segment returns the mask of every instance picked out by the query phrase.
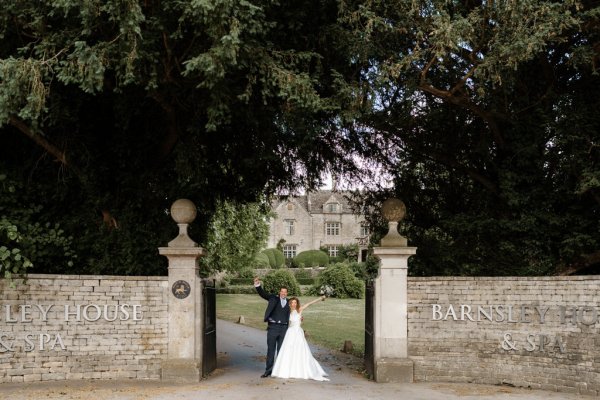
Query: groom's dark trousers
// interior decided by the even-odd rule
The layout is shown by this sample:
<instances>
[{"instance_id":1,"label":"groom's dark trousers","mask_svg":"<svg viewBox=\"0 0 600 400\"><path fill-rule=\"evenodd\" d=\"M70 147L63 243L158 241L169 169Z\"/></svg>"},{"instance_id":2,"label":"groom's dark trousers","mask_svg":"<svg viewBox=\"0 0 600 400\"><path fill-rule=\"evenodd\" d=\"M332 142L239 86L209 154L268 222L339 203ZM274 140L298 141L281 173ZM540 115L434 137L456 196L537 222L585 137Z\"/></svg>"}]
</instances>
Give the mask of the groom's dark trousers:
<instances>
[{"instance_id":1,"label":"groom's dark trousers","mask_svg":"<svg viewBox=\"0 0 600 400\"><path fill-rule=\"evenodd\" d=\"M280 349L286 333L288 325L290 311L288 301L285 302L285 306L281 307L281 300L278 295L272 294L267 294L261 286L257 286L256 289L259 295L269 302L264 317L264 321L268 323L267 336L267 347L268 345L266 364L265 375L271 375L276 353Z\"/></svg>"}]
</instances>

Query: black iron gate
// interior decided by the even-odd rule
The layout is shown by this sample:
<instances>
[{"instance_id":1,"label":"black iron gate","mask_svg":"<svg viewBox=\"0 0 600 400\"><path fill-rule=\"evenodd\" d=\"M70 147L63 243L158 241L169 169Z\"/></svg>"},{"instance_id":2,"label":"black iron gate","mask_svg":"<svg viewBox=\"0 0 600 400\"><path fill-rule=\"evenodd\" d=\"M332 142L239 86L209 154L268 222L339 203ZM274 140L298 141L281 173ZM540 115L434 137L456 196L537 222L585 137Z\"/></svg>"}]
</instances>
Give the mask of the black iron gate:
<instances>
[{"instance_id":1,"label":"black iron gate","mask_svg":"<svg viewBox=\"0 0 600 400\"><path fill-rule=\"evenodd\" d=\"M365 372L370 379L374 379L374 333L373 329L374 325L374 304L375 286L373 280L366 280L365 301L365 327L364 360Z\"/></svg>"},{"instance_id":2,"label":"black iron gate","mask_svg":"<svg viewBox=\"0 0 600 400\"><path fill-rule=\"evenodd\" d=\"M204 327L203 334L203 346L202 369L202 375L206 376L216 369L217 363L216 338L216 293L214 280L203 280L202 283L203 305L204 305L203 316Z\"/></svg>"}]
</instances>

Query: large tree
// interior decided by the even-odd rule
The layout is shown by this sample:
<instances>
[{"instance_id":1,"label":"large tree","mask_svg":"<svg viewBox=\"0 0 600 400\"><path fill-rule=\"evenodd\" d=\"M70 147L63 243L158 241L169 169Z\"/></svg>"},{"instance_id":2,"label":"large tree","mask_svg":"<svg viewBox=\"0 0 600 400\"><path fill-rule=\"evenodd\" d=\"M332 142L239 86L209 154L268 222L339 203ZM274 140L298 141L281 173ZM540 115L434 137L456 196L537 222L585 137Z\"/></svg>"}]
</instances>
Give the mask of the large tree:
<instances>
[{"instance_id":1,"label":"large tree","mask_svg":"<svg viewBox=\"0 0 600 400\"><path fill-rule=\"evenodd\" d=\"M353 168L339 156L344 151L338 144L336 115L344 106L337 89L341 77L353 75L355 66L337 37L337 1L114 0L60 1L6 0L0 10L0 168L9 178L23 183L21 191L12 194L12 202L36 198L35 217L53 224L60 220L65 231L77 238L73 243L80 258L73 271L103 273L157 273L165 270L155 246L164 245L175 233L166 211L174 198L189 197L200 207L201 215L195 229L196 239L201 241L217 198L251 201L282 188L317 185L323 169ZM40 260L37 271L60 272L70 268Z\"/></svg>"},{"instance_id":2,"label":"large tree","mask_svg":"<svg viewBox=\"0 0 600 400\"><path fill-rule=\"evenodd\" d=\"M219 271L238 271L254 267L257 254L266 247L269 234L269 226L268 222L271 212L267 203L256 203L242 204L225 201L219 201L216 209L211 217L207 232L207 238L204 244L205 256L201 258L200 264L204 273Z\"/></svg>"},{"instance_id":3,"label":"large tree","mask_svg":"<svg viewBox=\"0 0 600 400\"><path fill-rule=\"evenodd\" d=\"M376 157L392 172L394 188L385 195L397 195L408 204L408 216L404 229L412 243L421 248L411 264L414 274L542 274L583 270L600 263L600 77L597 72L600 60L600 7L596 1L517 1L377 0L368 2L344 2L345 22L354 29L353 51L363 64L362 84L353 88L366 112L347 131L362 138L361 149L368 157Z\"/></svg>"}]
</instances>

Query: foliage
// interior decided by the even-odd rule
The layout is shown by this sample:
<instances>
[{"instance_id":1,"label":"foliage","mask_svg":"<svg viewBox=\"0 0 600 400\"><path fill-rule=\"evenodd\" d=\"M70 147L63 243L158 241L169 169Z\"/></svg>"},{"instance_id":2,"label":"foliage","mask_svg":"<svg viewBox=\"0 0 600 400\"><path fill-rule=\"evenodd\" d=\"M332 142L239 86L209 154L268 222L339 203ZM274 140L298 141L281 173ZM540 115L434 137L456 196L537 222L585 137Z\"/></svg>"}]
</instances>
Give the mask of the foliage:
<instances>
[{"instance_id":1,"label":"foliage","mask_svg":"<svg viewBox=\"0 0 600 400\"><path fill-rule=\"evenodd\" d=\"M235 286L219 287L216 289L216 293L221 294L240 294L249 295L256 294L256 290L253 286L249 286L245 285L247 286Z\"/></svg>"},{"instance_id":2,"label":"foliage","mask_svg":"<svg viewBox=\"0 0 600 400\"><path fill-rule=\"evenodd\" d=\"M361 280L365 280L368 278L367 267L367 266L366 262L359 262L353 261L355 262L349 262L347 263L349 267L352 271L355 277L356 277Z\"/></svg>"},{"instance_id":3,"label":"foliage","mask_svg":"<svg viewBox=\"0 0 600 400\"><path fill-rule=\"evenodd\" d=\"M358 260L358 244L347 244L345 245L338 245L337 249L339 254L335 257L330 257L330 263L348 262L352 262ZM321 250L327 252L327 247L322 247Z\"/></svg>"},{"instance_id":4,"label":"foliage","mask_svg":"<svg viewBox=\"0 0 600 400\"><path fill-rule=\"evenodd\" d=\"M235 286L240 285L249 286L253 286L253 279L251 278L231 278L228 283L230 284L228 285L233 285Z\"/></svg>"},{"instance_id":5,"label":"foliage","mask_svg":"<svg viewBox=\"0 0 600 400\"><path fill-rule=\"evenodd\" d=\"M309 286L310 285L314 285L314 284L316 280L315 278L302 278L296 277L297 281L298 281L299 285Z\"/></svg>"},{"instance_id":6,"label":"foliage","mask_svg":"<svg viewBox=\"0 0 600 400\"><path fill-rule=\"evenodd\" d=\"M5 174L0 173L0 276L10 279L13 274L23 275L34 268L39 269L57 264L59 268L70 269L74 267L77 256L73 249L73 238L66 236L64 231L58 223L45 220L43 212L43 207L35 203L33 198L29 197L20 183L10 178Z\"/></svg>"},{"instance_id":7,"label":"foliage","mask_svg":"<svg viewBox=\"0 0 600 400\"><path fill-rule=\"evenodd\" d=\"M338 114L346 105L336 90L339 80L356 72L337 33L337 1L281 3L263 0L245 2L98 0L85 1L65 0L57 1L5 0L0 10L0 158L7 172L18 177L30 195L36 192L46 221L60 221L66 237L78 237L74 251L80 255L77 273L166 274L166 259L156 256L156 248L165 245L177 232L167 212L174 199L189 198L198 206L199 217L190 229L193 239L204 245L211 215L217 207L216 200L252 203L277 191L317 186L324 169L352 169L352 160L339 158L345 150L336 144ZM48 268L41 264L38 272L69 272L65 260Z\"/></svg>"},{"instance_id":8,"label":"foliage","mask_svg":"<svg viewBox=\"0 0 600 400\"><path fill-rule=\"evenodd\" d=\"M266 249L264 249L261 253L265 254L268 258L269 262L269 266L274 269L283 267L285 259L283 252L275 248L270 248Z\"/></svg>"},{"instance_id":9,"label":"foliage","mask_svg":"<svg viewBox=\"0 0 600 400\"><path fill-rule=\"evenodd\" d=\"M253 269L247 268L246 268L239 270L237 273L237 277L240 278L245 278L250 279L255 277L255 274Z\"/></svg>"},{"instance_id":10,"label":"foliage","mask_svg":"<svg viewBox=\"0 0 600 400\"><path fill-rule=\"evenodd\" d=\"M400 197L407 205L408 214L400 229L419 253L411 258L409 272L415 275L537 275L572 272L600 263L600 186L600 121L599 106L600 76L598 72L600 33L600 6L595 2L526 0L517 2L431 1L427 2L385 1L345 2L344 20L354 28L353 44L366 83L351 86L362 109L359 120L348 126L348 134L365 139L358 147L365 157L376 160L390 173L394 187L366 197L365 206L375 208L388 196ZM371 227L385 227L377 215L370 215Z\"/></svg>"},{"instance_id":11,"label":"foliage","mask_svg":"<svg viewBox=\"0 0 600 400\"><path fill-rule=\"evenodd\" d=\"M283 246L286 242L285 239L281 238L277 243L275 247L281 251L283 251Z\"/></svg>"},{"instance_id":12,"label":"foliage","mask_svg":"<svg viewBox=\"0 0 600 400\"><path fill-rule=\"evenodd\" d=\"M270 268L270 262L269 258L267 254L263 252L259 252L255 257L253 263L253 267L258 268Z\"/></svg>"},{"instance_id":13,"label":"foliage","mask_svg":"<svg viewBox=\"0 0 600 400\"><path fill-rule=\"evenodd\" d=\"M600 8L596 2L535 0L512 2L433 1L409 2L401 0L294 2L123 1L119 0L57 1L5 0L0 9L0 168L22 185L22 196L36 201L17 204L18 212L30 210L29 203L41 207L35 214L41 230L53 229L66 239L77 237L69 246L79 258L56 253L58 263L40 258L31 271L130 274L166 274L166 259L156 256L156 248L164 245L177 233L167 211L176 198L187 197L198 205L199 217L191 227L192 238L204 245L211 217L219 200L252 203L277 192L317 186L323 171L356 173L357 165L378 165L390 174L393 188L366 197L365 205L374 207L390 194L404 199L409 212L400 229L420 251L410 261L410 272L417 275L448 274L491 275L568 273L600 265L600 161L599 66ZM24 224L7 219L23 235ZM376 229L377 215L371 215L371 225Z\"/></svg>"},{"instance_id":14,"label":"foliage","mask_svg":"<svg viewBox=\"0 0 600 400\"><path fill-rule=\"evenodd\" d=\"M0 275L9 280L11 280L13 274L20 275L26 274L27 269L32 266L31 260L21 254L21 249L13 246L20 241L21 241L22 237L18 232L18 228L9 222L6 218L2 217L0 220L0 248Z\"/></svg>"},{"instance_id":15,"label":"foliage","mask_svg":"<svg viewBox=\"0 0 600 400\"><path fill-rule=\"evenodd\" d=\"M329 258L328 254L320 250L307 250L299 253L293 258L292 265L295 267L305 268L308 267L323 267L329 264Z\"/></svg>"},{"instance_id":16,"label":"foliage","mask_svg":"<svg viewBox=\"0 0 600 400\"><path fill-rule=\"evenodd\" d=\"M265 276L263 280L263 286L264 290L268 293L278 293L281 287L286 287L288 290L288 296L297 296L301 295L300 287L293 273L286 269L278 269L273 271L272 271Z\"/></svg>"},{"instance_id":17,"label":"foliage","mask_svg":"<svg viewBox=\"0 0 600 400\"><path fill-rule=\"evenodd\" d=\"M235 271L252 266L257 254L266 242L268 235L268 226L266 222L266 214L263 207L258 203L246 204L241 204L225 201L219 201L210 221L205 243L202 244L206 251L206 256L200 259L200 263L204 272L217 271Z\"/></svg>"},{"instance_id":18,"label":"foliage","mask_svg":"<svg viewBox=\"0 0 600 400\"><path fill-rule=\"evenodd\" d=\"M364 276L361 278L364 280L371 280L376 278L379 274L379 260L372 255L369 255L364 263Z\"/></svg>"},{"instance_id":19,"label":"foliage","mask_svg":"<svg viewBox=\"0 0 600 400\"><path fill-rule=\"evenodd\" d=\"M354 298L359 299L364 297L365 284L355 276L353 271L347 263L338 263L330 265L321 272L317 278L317 282L311 290L311 294L318 295L319 291L322 286L330 286L334 291L332 297L343 298Z\"/></svg>"},{"instance_id":20,"label":"foliage","mask_svg":"<svg viewBox=\"0 0 600 400\"><path fill-rule=\"evenodd\" d=\"M293 271L297 279L308 279L312 278L312 274L311 269L303 268L298 268L294 270Z\"/></svg>"}]
</instances>

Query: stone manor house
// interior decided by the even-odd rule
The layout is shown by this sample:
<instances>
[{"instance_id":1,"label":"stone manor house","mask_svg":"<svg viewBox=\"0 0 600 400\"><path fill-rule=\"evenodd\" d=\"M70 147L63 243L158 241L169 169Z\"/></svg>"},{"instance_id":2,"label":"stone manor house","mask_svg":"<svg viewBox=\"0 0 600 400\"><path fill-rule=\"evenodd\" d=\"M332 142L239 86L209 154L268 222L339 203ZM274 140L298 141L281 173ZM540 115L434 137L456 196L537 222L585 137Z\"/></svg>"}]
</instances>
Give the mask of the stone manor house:
<instances>
[{"instance_id":1,"label":"stone manor house","mask_svg":"<svg viewBox=\"0 0 600 400\"><path fill-rule=\"evenodd\" d=\"M331 257L337 257L340 245L359 244L359 261L364 260L368 242L369 230L363 215L357 214L352 209L348 198L349 192L322 190L314 192L309 192L305 195L281 197L273 202L272 207L275 217L271 219L269 237L267 247L272 248L277 246L283 239L282 248L286 258L292 258L299 253L306 250L318 250L325 247Z\"/></svg>"}]
</instances>

